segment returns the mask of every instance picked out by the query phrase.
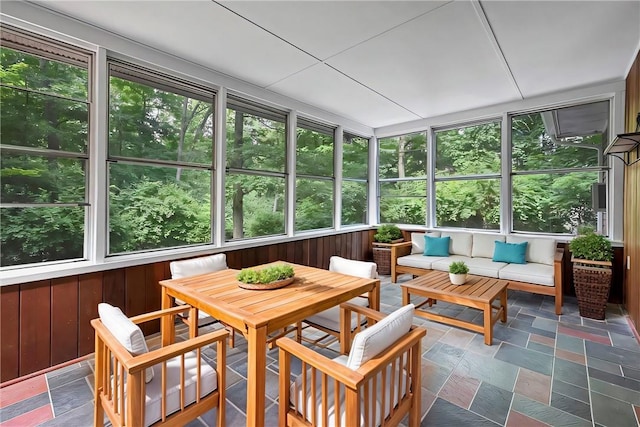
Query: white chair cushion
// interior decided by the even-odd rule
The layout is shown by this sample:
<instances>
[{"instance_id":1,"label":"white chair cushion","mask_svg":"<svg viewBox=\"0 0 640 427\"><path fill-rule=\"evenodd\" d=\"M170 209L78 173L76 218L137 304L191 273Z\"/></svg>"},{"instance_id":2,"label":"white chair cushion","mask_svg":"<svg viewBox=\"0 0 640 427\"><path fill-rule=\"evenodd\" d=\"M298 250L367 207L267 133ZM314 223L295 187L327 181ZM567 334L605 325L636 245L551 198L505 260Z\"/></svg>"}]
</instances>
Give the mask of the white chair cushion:
<instances>
[{"instance_id":1,"label":"white chair cushion","mask_svg":"<svg viewBox=\"0 0 640 427\"><path fill-rule=\"evenodd\" d=\"M549 265L553 266L555 257L556 245L556 241L551 238L527 238L509 235L506 240L507 243L521 243L527 241L528 243L526 253L526 261L529 262Z\"/></svg>"},{"instance_id":2,"label":"white chair cushion","mask_svg":"<svg viewBox=\"0 0 640 427\"><path fill-rule=\"evenodd\" d=\"M352 346L347 363L347 367L356 370L363 364L380 353L408 332L412 324L414 311L414 304L408 304L391 313L374 325L356 334L353 340Z\"/></svg>"},{"instance_id":3,"label":"white chair cushion","mask_svg":"<svg viewBox=\"0 0 640 427\"><path fill-rule=\"evenodd\" d=\"M329 271L364 278L369 278L374 279L378 277L377 270L377 264L373 262L368 262L353 260L351 260L337 256L331 256L329 266Z\"/></svg>"},{"instance_id":4,"label":"white chair cushion","mask_svg":"<svg viewBox=\"0 0 640 427\"><path fill-rule=\"evenodd\" d=\"M448 257L437 260L432 263L432 269L442 271L448 272L450 264L456 261L464 261L468 265L472 258L468 256L454 255Z\"/></svg>"},{"instance_id":5,"label":"white chair cushion","mask_svg":"<svg viewBox=\"0 0 640 427\"><path fill-rule=\"evenodd\" d=\"M440 233L442 237L451 237L450 242L449 255L460 255L470 257L472 256L472 233L468 232L454 232L449 231Z\"/></svg>"},{"instance_id":6,"label":"white chair cushion","mask_svg":"<svg viewBox=\"0 0 640 427\"><path fill-rule=\"evenodd\" d=\"M424 236L427 235L433 237L440 237L440 231L434 231L432 232L421 233L415 232L411 233L412 248L411 253L414 254L423 254L425 249L425 241Z\"/></svg>"},{"instance_id":7,"label":"white chair cushion","mask_svg":"<svg viewBox=\"0 0 640 427\"><path fill-rule=\"evenodd\" d=\"M376 414L369 414L369 419L375 419L374 425L379 426L381 423L381 419L386 418L390 413L392 407L397 405L399 398L404 397L406 388L406 382L410 380L403 368L401 379L401 386L399 391L397 380L393 385L393 406L389 405L391 398L392 387L386 386L384 390L382 388L382 371L376 377L376 388L375 392L376 400ZM336 421L335 392L335 381L329 380L327 390L327 402L329 402L328 415L328 427L332 427L338 425ZM290 388L290 400L301 413L303 395L302 384L302 374ZM308 422L312 422L312 408L313 404L311 392L312 379L312 372L310 368L307 372L306 392L307 400L306 414ZM316 400L315 404L317 417L324 413L322 402L321 383L321 372L316 370ZM341 412L340 417L340 426L347 426L345 418L346 415L345 410L346 406L344 390L344 386L340 383L340 396L339 407ZM346 364L346 356L339 356L332 360L344 365ZM386 367L386 378L392 378L392 368L392 364ZM364 396L361 399L361 410L363 414L365 410ZM383 411L384 417L381 417L381 412L383 400L383 393L385 394L384 398L385 406ZM364 416L361 416L361 421L359 425L364 425ZM395 372L393 378L398 378Z\"/></svg>"},{"instance_id":8,"label":"white chair cushion","mask_svg":"<svg viewBox=\"0 0 640 427\"><path fill-rule=\"evenodd\" d=\"M305 322L326 328L336 332L340 331L340 306L336 306L311 316L304 320ZM369 302L368 298L361 297L357 297L350 300L349 303L364 307L369 307ZM351 330L353 331L357 326L357 315L352 314L351 323Z\"/></svg>"},{"instance_id":9,"label":"white chair cushion","mask_svg":"<svg viewBox=\"0 0 640 427\"><path fill-rule=\"evenodd\" d=\"M549 286L555 286L554 279L554 269L553 265L534 263L528 263L524 264L508 264L503 268L499 270L499 279L518 281Z\"/></svg>"},{"instance_id":10,"label":"white chair cushion","mask_svg":"<svg viewBox=\"0 0 640 427\"><path fill-rule=\"evenodd\" d=\"M213 272L225 269L227 268L226 258L226 254L223 253L214 255L179 261L174 261L170 263L170 268L173 280L174 279L186 277Z\"/></svg>"},{"instance_id":11,"label":"white chair cushion","mask_svg":"<svg viewBox=\"0 0 640 427\"><path fill-rule=\"evenodd\" d=\"M431 269L433 262L443 259L442 257L434 256L426 256L421 254L413 254L397 258L397 264L403 266L420 268L427 269Z\"/></svg>"},{"instance_id":12,"label":"white chair cushion","mask_svg":"<svg viewBox=\"0 0 640 427\"><path fill-rule=\"evenodd\" d=\"M490 258L471 258L465 262L469 268L469 274L482 276L495 278L499 278L499 271L503 268L509 264L501 262L495 262Z\"/></svg>"},{"instance_id":13,"label":"white chair cushion","mask_svg":"<svg viewBox=\"0 0 640 427\"><path fill-rule=\"evenodd\" d=\"M480 233L473 233L472 253L471 256L492 259L493 257L495 246L495 241L505 242L505 235L496 234Z\"/></svg>"},{"instance_id":14,"label":"white chair cushion","mask_svg":"<svg viewBox=\"0 0 640 427\"><path fill-rule=\"evenodd\" d=\"M123 347L125 347L133 356L148 353L148 348L143 334L139 326L135 324L128 318L124 314L118 307L114 307L106 303L99 303L98 308L99 317L102 323ZM146 369L145 374L145 382L149 383L154 377L154 371L152 367Z\"/></svg>"}]
</instances>

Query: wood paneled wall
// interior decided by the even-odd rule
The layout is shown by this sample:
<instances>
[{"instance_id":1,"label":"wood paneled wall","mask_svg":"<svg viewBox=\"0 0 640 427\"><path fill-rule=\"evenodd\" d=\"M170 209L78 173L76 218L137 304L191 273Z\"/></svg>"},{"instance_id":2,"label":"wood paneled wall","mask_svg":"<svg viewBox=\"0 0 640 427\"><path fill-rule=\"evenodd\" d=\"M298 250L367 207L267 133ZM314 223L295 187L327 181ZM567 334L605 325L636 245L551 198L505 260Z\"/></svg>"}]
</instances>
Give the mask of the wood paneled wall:
<instances>
[{"instance_id":1,"label":"wood paneled wall","mask_svg":"<svg viewBox=\"0 0 640 427\"><path fill-rule=\"evenodd\" d=\"M640 161L632 165L625 167L624 190L624 243L625 277L624 281L625 297L625 305L637 330L640 329ZM636 132L636 118L640 111L640 54L639 52L626 80L626 103L625 114L626 132ZM630 153L631 161L638 159L637 150ZM630 261L630 269L626 270L626 262L628 256Z\"/></svg>"},{"instance_id":2,"label":"wood paneled wall","mask_svg":"<svg viewBox=\"0 0 640 427\"><path fill-rule=\"evenodd\" d=\"M0 353L0 382L8 381L94 352L94 332L89 322L97 316L97 304L104 301L119 307L129 316L160 309L160 290L159 281L170 277L169 262L156 263L94 273L8 286L0 287L0 334L2 341ZM372 259L371 244L371 231L365 230L226 252L228 267L237 269L280 260L327 269L330 256L337 255L352 259L367 260ZM159 324L146 326L145 334L159 331Z\"/></svg>"}]
</instances>

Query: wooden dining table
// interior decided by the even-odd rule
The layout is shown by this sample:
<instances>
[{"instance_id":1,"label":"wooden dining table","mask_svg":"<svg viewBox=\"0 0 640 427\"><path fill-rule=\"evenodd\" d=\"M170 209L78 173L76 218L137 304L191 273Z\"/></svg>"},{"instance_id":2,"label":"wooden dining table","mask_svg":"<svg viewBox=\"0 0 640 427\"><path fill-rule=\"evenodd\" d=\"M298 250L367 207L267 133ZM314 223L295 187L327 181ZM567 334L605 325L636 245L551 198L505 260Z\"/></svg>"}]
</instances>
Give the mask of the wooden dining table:
<instances>
[{"instance_id":1,"label":"wooden dining table","mask_svg":"<svg viewBox=\"0 0 640 427\"><path fill-rule=\"evenodd\" d=\"M160 281L162 296L162 308L172 307L175 297L192 306L190 318L197 319L200 310L241 332L248 342L248 354L246 426L264 427L265 417L266 358L268 337L315 314L340 304L362 294L368 293L370 307L379 310L380 283L378 279L361 278L328 271L323 269L283 262L275 262L254 267L258 269L275 264L288 264L294 268L295 280L284 288L269 290L249 290L240 288L236 277L239 270L229 269L190 277ZM171 319L165 319L161 327L163 345L173 343L175 338L172 334ZM341 348L346 341L347 327L341 327ZM190 336L197 336L197 322L192 322ZM341 315L341 324L347 323Z\"/></svg>"}]
</instances>

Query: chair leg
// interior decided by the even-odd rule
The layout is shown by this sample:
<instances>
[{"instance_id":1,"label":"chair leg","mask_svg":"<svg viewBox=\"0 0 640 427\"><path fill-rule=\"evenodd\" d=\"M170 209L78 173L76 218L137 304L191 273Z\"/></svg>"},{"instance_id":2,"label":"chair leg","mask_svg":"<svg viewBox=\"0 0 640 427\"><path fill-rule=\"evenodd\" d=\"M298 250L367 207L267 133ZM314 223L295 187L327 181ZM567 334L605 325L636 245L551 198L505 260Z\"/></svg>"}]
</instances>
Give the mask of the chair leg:
<instances>
[{"instance_id":1,"label":"chair leg","mask_svg":"<svg viewBox=\"0 0 640 427\"><path fill-rule=\"evenodd\" d=\"M299 344L300 343L302 342L302 322L298 322L296 326L296 340Z\"/></svg>"},{"instance_id":2,"label":"chair leg","mask_svg":"<svg viewBox=\"0 0 640 427\"><path fill-rule=\"evenodd\" d=\"M226 325L225 326L225 330L226 328L228 332L229 330L229 348L234 348L235 344L235 330L233 327Z\"/></svg>"}]
</instances>

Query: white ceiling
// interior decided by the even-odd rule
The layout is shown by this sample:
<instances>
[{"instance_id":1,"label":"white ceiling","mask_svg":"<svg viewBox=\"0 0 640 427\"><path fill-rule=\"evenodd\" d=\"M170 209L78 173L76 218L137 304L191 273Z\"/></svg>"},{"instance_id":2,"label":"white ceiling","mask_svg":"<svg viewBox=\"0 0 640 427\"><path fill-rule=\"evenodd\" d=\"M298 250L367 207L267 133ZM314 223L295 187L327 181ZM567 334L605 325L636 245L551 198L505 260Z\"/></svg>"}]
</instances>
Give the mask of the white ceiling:
<instances>
[{"instance_id":1,"label":"white ceiling","mask_svg":"<svg viewBox=\"0 0 640 427\"><path fill-rule=\"evenodd\" d=\"M434 1L127 1L67 1L47 0L34 3L173 55L375 128L398 123L507 102L578 87L624 79L640 45L640 1L498 1L490 0Z\"/></svg>"}]
</instances>

